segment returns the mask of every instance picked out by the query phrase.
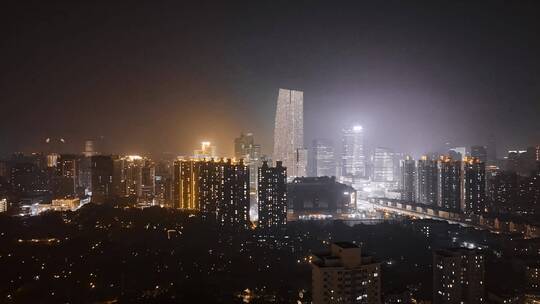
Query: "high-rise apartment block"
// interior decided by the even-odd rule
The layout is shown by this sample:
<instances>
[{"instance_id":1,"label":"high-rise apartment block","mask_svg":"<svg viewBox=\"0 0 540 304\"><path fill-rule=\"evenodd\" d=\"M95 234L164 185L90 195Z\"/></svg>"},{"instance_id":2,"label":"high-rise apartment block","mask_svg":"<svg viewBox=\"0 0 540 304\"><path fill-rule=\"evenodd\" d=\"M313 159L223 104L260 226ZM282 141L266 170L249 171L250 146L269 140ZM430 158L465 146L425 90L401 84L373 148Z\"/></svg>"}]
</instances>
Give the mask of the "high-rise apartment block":
<instances>
[{"instance_id":1,"label":"high-rise apartment block","mask_svg":"<svg viewBox=\"0 0 540 304\"><path fill-rule=\"evenodd\" d=\"M234 226L247 227L249 223L248 213L249 209L249 170L242 160L234 162L230 159L223 159L217 160L212 159L210 160L179 160L174 162L173 193L174 205L181 209L199 211L206 215L214 217L219 224L226 226Z\"/></svg>"},{"instance_id":2,"label":"high-rise apartment block","mask_svg":"<svg viewBox=\"0 0 540 304\"><path fill-rule=\"evenodd\" d=\"M266 161L262 165L258 170L258 222L258 226L263 229L281 228L285 226L287 221L287 187L286 183L287 175L287 169L283 167L281 162L277 161L275 167L270 167Z\"/></svg>"},{"instance_id":3,"label":"high-rise apartment block","mask_svg":"<svg viewBox=\"0 0 540 304\"><path fill-rule=\"evenodd\" d=\"M469 303L473 304L484 303L485 276L484 257L480 253L475 250L460 248L436 250L433 255L433 304L452 304Z\"/></svg>"},{"instance_id":4,"label":"high-rise apartment block","mask_svg":"<svg viewBox=\"0 0 540 304\"><path fill-rule=\"evenodd\" d=\"M403 160L401 162L401 180L400 184L401 194L401 200L409 202L413 202L415 199L415 189L416 171L416 167L415 162L409 155Z\"/></svg>"},{"instance_id":5,"label":"high-rise apartment block","mask_svg":"<svg viewBox=\"0 0 540 304\"><path fill-rule=\"evenodd\" d=\"M312 278L313 304L340 303L361 303L376 304L381 303L381 275L380 264L374 261L372 257L366 256L361 254L361 250L357 245L347 242L338 242L330 244L330 252L326 254L318 254L312 256Z\"/></svg>"},{"instance_id":6,"label":"high-rise apartment block","mask_svg":"<svg viewBox=\"0 0 540 304\"><path fill-rule=\"evenodd\" d=\"M461 161L453 159L447 156L445 157L441 157L438 164L438 196L437 205L446 210L455 212L459 212L461 208L461 195L462 191L461 174L462 174Z\"/></svg>"},{"instance_id":7,"label":"high-rise apartment block","mask_svg":"<svg viewBox=\"0 0 540 304\"><path fill-rule=\"evenodd\" d=\"M472 157L466 157L463 162L463 171L462 184L463 194L461 207L461 211L468 214L478 214L483 212L485 207L486 191L486 186L485 163L480 160L480 159Z\"/></svg>"},{"instance_id":8,"label":"high-rise apartment block","mask_svg":"<svg viewBox=\"0 0 540 304\"><path fill-rule=\"evenodd\" d=\"M422 156L417 162L416 175L416 202L421 204L428 205L436 205L437 201L437 186L438 182L437 177L437 161L430 158L426 156Z\"/></svg>"}]
</instances>

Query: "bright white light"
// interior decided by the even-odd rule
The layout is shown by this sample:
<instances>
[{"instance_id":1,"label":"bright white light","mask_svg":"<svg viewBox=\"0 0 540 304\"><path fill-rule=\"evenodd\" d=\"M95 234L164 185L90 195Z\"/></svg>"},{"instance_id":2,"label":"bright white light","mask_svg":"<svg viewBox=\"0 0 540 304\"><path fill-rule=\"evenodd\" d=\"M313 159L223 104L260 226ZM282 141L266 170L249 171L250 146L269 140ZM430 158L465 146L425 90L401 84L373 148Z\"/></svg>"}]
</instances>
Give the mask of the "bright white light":
<instances>
[{"instance_id":1,"label":"bright white light","mask_svg":"<svg viewBox=\"0 0 540 304\"><path fill-rule=\"evenodd\" d=\"M363 127L360 125L357 125L353 126L353 131L362 131Z\"/></svg>"},{"instance_id":2,"label":"bright white light","mask_svg":"<svg viewBox=\"0 0 540 304\"><path fill-rule=\"evenodd\" d=\"M130 161L139 160L143 159L142 158L142 157L138 155L129 155L125 157Z\"/></svg>"}]
</instances>

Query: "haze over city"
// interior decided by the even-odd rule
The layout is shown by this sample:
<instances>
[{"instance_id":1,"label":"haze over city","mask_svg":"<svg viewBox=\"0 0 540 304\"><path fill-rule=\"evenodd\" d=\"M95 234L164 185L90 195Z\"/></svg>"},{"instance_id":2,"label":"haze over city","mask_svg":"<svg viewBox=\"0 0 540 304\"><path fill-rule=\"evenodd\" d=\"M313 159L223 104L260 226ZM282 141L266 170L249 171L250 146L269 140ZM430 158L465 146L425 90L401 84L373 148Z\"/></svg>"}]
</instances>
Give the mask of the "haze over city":
<instances>
[{"instance_id":1,"label":"haze over city","mask_svg":"<svg viewBox=\"0 0 540 304\"><path fill-rule=\"evenodd\" d=\"M2 6L3 29L0 68L0 303L153 303L256 304L540 304L540 1L288 1L151 1L137 2L101 1L14 1Z\"/></svg>"},{"instance_id":2,"label":"haze over city","mask_svg":"<svg viewBox=\"0 0 540 304\"><path fill-rule=\"evenodd\" d=\"M506 1L426 3L416 6L389 0L385 3L348 2L337 5L328 2L208 3L105 3L37 2L30 7L20 3L10 3L2 16L6 22L0 83L0 98L5 115L0 123L0 152L6 154L12 151L34 151L45 138L66 138L66 151L81 151L84 140L104 136L108 150L126 153L161 153L188 154L202 140L214 141L222 155L232 155L232 139L241 131L254 133L266 154L272 151L273 123L278 87L305 91L305 145L318 136L338 140L341 129L353 123L364 125L367 146L387 146L416 156L439 149L447 142L456 145L485 144L492 135L501 151L516 147L525 147L538 141L540 104L539 20L534 2L511 3Z\"/></svg>"}]
</instances>

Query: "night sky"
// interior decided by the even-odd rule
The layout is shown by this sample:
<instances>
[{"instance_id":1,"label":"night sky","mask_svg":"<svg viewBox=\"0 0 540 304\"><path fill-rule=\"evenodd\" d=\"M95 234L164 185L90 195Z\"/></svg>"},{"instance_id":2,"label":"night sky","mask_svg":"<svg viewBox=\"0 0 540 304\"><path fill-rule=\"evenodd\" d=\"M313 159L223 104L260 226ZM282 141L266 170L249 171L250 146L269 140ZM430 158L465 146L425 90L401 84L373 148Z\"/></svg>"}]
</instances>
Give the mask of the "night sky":
<instances>
[{"instance_id":1,"label":"night sky","mask_svg":"<svg viewBox=\"0 0 540 304\"><path fill-rule=\"evenodd\" d=\"M416 155L439 148L447 141L455 145L486 144L491 133L496 138L500 155L504 149L525 147L540 142L540 5L539 1L428 1L365 1L289 2L263 1L206 3L195 1L191 3L146 1L142 4L122 4L115 1L62 2L48 1L13 1L1 9L2 35L0 54L0 154L39 150L45 137L67 139L65 150L81 151L84 139L104 136L108 152L189 154L202 139L215 141L221 154L231 155L233 138L243 130L253 132L267 154L271 151L276 98L279 86L304 90L306 147L313 138L328 137L339 143L339 130L352 122L363 124L369 146L386 146Z\"/></svg>"}]
</instances>

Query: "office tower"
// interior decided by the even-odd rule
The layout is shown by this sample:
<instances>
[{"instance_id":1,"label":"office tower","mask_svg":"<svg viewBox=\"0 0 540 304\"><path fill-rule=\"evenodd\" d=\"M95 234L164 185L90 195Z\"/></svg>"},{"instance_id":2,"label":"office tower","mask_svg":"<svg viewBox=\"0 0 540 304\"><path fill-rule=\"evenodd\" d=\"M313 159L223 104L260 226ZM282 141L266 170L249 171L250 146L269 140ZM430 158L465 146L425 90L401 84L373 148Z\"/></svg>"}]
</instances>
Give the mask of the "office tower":
<instances>
[{"instance_id":1,"label":"office tower","mask_svg":"<svg viewBox=\"0 0 540 304\"><path fill-rule=\"evenodd\" d=\"M342 176L353 176L364 177L366 174L366 164L364 151L363 130L362 126L357 125L350 128L343 129L342 134L342 155L341 160L342 164Z\"/></svg>"},{"instance_id":2,"label":"office tower","mask_svg":"<svg viewBox=\"0 0 540 304\"><path fill-rule=\"evenodd\" d=\"M378 147L375 150L373 160L373 180L377 182L394 182L394 154L392 150L388 148Z\"/></svg>"},{"instance_id":3,"label":"office tower","mask_svg":"<svg viewBox=\"0 0 540 304\"><path fill-rule=\"evenodd\" d=\"M415 162L410 156L406 156L406 158L401 161L401 186L400 184L401 192L401 200L409 202L415 202L415 189L416 169Z\"/></svg>"},{"instance_id":4,"label":"office tower","mask_svg":"<svg viewBox=\"0 0 540 304\"><path fill-rule=\"evenodd\" d=\"M287 199L286 190L287 169L283 167L281 162L277 161L275 167L269 167L267 161L264 161L262 166L258 170L258 186L258 224L261 229L280 228L285 227L287 220Z\"/></svg>"},{"instance_id":5,"label":"office tower","mask_svg":"<svg viewBox=\"0 0 540 304\"><path fill-rule=\"evenodd\" d=\"M486 194L485 163L476 158L470 157L466 157L462 163L463 165L463 176L462 183L463 195L461 207L461 211L467 214L473 214L471 213L479 214L484 211Z\"/></svg>"},{"instance_id":6,"label":"office tower","mask_svg":"<svg viewBox=\"0 0 540 304\"><path fill-rule=\"evenodd\" d=\"M332 141L324 139L315 139L312 143L311 164L310 166L312 171L310 175L314 177L329 176L336 176L336 164L334 150L334 146Z\"/></svg>"},{"instance_id":7,"label":"office tower","mask_svg":"<svg viewBox=\"0 0 540 304\"><path fill-rule=\"evenodd\" d=\"M356 212L356 191L353 187L340 183L336 182L335 177L328 177L313 177L295 178L292 182L287 185L287 195L289 214L296 218L314 218L337 217L350 214Z\"/></svg>"},{"instance_id":8,"label":"office tower","mask_svg":"<svg viewBox=\"0 0 540 304\"><path fill-rule=\"evenodd\" d=\"M182 209L200 211L206 216L210 216L216 219L221 225L228 226L233 226L248 227L249 222L248 218L249 204L249 170L242 160L235 162L231 160L220 159L222 160L178 160L174 162L173 193L174 205Z\"/></svg>"},{"instance_id":9,"label":"office tower","mask_svg":"<svg viewBox=\"0 0 540 304\"><path fill-rule=\"evenodd\" d=\"M462 248L453 248L434 251L433 258L433 303L436 304L458 304L463 303L472 304L485 302L484 295L484 288L485 284L484 277L485 273L483 256L478 251Z\"/></svg>"},{"instance_id":10,"label":"office tower","mask_svg":"<svg viewBox=\"0 0 540 304\"><path fill-rule=\"evenodd\" d=\"M459 212L461 208L461 195L462 191L461 178L461 161L453 159L447 156L441 158L438 163L438 206L448 211Z\"/></svg>"},{"instance_id":11,"label":"office tower","mask_svg":"<svg viewBox=\"0 0 540 304\"><path fill-rule=\"evenodd\" d=\"M216 152L216 147L213 145L208 141L204 141L202 142L201 143L201 148L194 151L194 155L193 158L196 159L209 159L217 157Z\"/></svg>"},{"instance_id":12,"label":"office tower","mask_svg":"<svg viewBox=\"0 0 540 304\"><path fill-rule=\"evenodd\" d=\"M313 304L340 303L359 303L376 304L381 303L381 276L380 263L375 262L372 256L361 255L361 250L357 245L347 242L338 242L330 244L330 252L325 254L317 254L312 256L312 280Z\"/></svg>"},{"instance_id":13,"label":"office tower","mask_svg":"<svg viewBox=\"0 0 540 304\"><path fill-rule=\"evenodd\" d=\"M478 159L483 163L487 163L488 157L488 156L487 148L484 146L475 145L477 146L472 146L471 149L470 156Z\"/></svg>"},{"instance_id":14,"label":"office tower","mask_svg":"<svg viewBox=\"0 0 540 304\"><path fill-rule=\"evenodd\" d=\"M429 158L427 156L423 156L417 161L416 174L416 203L428 205L437 205L438 181L438 174L437 161Z\"/></svg>"},{"instance_id":15,"label":"office tower","mask_svg":"<svg viewBox=\"0 0 540 304\"><path fill-rule=\"evenodd\" d=\"M274 146L273 161L282 161L283 166L287 168L289 179L300 176L306 176L307 164L307 152L304 148L303 125L303 92L299 91L283 89L279 89L275 119L274 142Z\"/></svg>"},{"instance_id":16,"label":"office tower","mask_svg":"<svg viewBox=\"0 0 540 304\"><path fill-rule=\"evenodd\" d=\"M105 202L112 197L113 191L112 185L113 173L113 160L111 156L96 155L90 157L91 186L91 201L97 204L101 204Z\"/></svg>"}]
</instances>

